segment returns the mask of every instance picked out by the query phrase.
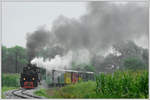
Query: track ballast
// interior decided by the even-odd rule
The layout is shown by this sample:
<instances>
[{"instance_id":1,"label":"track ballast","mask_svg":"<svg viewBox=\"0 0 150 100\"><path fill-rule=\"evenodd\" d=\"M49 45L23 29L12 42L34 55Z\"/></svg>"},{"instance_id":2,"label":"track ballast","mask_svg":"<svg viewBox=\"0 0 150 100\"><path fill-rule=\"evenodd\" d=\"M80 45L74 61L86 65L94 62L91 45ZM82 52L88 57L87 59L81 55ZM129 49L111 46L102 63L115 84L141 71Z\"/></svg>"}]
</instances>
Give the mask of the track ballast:
<instances>
[{"instance_id":1,"label":"track ballast","mask_svg":"<svg viewBox=\"0 0 150 100\"><path fill-rule=\"evenodd\" d=\"M13 90L12 93L13 95L20 98L27 99L31 99L32 97L32 99L36 98L37 99L41 99L41 97L35 96L24 92L28 90L24 89L20 88L21 89Z\"/></svg>"}]
</instances>

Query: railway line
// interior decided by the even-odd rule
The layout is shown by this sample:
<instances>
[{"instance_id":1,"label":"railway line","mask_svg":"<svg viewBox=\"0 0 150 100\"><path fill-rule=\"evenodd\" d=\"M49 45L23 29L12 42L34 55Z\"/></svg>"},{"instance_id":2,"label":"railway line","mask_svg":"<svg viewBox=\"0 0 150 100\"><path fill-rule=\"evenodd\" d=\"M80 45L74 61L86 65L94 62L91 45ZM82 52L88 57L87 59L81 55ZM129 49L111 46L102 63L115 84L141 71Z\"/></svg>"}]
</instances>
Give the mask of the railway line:
<instances>
[{"instance_id":1,"label":"railway line","mask_svg":"<svg viewBox=\"0 0 150 100\"><path fill-rule=\"evenodd\" d=\"M24 89L20 88L22 89L13 90L12 93L13 95L19 98L26 99L41 99L41 97L36 96L29 94L26 92L28 90Z\"/></svg>"}]
</instances>

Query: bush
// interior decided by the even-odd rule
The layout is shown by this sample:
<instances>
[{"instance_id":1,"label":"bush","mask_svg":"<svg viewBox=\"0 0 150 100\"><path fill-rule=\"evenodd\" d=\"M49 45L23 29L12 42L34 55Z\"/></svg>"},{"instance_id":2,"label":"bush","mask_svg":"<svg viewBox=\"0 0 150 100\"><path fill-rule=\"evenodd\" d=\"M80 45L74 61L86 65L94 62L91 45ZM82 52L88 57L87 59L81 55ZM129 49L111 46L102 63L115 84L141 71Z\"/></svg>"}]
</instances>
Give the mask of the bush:
<instances>
[{"instance_id":1,"label":"bush","mask_svg":"<svg viewBox=\"0 0 150 100\"><path fill-rule=\"evenodd\" d=\"M19 87L20 86L19 81L19 76L20 78L19 74L2 74L2 87L6 86L7 87Z\"/></svg>"}]
</instances>

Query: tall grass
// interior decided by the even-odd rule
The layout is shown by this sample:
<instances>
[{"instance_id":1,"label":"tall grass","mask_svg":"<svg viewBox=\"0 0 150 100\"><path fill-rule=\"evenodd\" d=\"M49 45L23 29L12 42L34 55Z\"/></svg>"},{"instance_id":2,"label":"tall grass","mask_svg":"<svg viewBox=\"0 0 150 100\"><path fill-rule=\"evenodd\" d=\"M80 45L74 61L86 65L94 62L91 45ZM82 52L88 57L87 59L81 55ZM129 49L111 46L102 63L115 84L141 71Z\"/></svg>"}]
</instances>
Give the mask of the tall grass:
<instances>
[{"instance_id":1,"label":"tall grass","mask_svg":"<svg viewBox=\"0 0 150 100\"><path fill-rule=\"evenodd\" d=\"M20 78L19 74L2 74L2 87L5 87L3 86L8 87L19 87L20 86L19 81L19 76Z\"/></svg>"},{"instance_id":2,"label":"tall grass","mask_svg":"<svg viewBox=\"0 0 150 100\"><path fill-rule=\"evenodd\" d=\"M101 74L96 76L96 84L97 84L96 88L96 92L99 97L108 98L148 98L148 71L140 71L134 72L130 70L122 72L120 71L116 71L113 75L109 74Z\"/></svg>"},{"instance_id":3,"label":"tall grass","mask_svg":"<svg viewBox=\"0 0 150 100\"><path fill-rule=\"evenodd\" d=\"M96 83L92 81L87 81L89 82L80 82L75 84L69 85L66 86L58 89L54 89L53 92L54 90L53 96L50 97L53 98L91 98L91 95L96 94L95 90L96 88Z\"/></svg>"}]
</instances>

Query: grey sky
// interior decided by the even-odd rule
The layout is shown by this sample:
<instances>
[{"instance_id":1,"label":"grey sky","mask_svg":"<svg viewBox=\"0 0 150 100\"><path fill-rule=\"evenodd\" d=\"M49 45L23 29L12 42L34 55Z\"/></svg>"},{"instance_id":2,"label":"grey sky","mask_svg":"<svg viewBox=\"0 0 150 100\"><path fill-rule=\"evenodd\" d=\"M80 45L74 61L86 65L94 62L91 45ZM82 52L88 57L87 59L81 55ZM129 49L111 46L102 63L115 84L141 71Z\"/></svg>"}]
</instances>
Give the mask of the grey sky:
<instances>
[{"instance_id":1,"label":"grey sky","mask_svg":"<svg viewBox=\"0 0 150 100\"><path fill-rule=\"evenodd\" d=\"M2 5L2 44L8 47L13 47L11 46L19 45L25 47L26 45L26 34L35 31L39 26L46 25L48 29L52 29L51 28L52 23L58 16L63 15L70 18L78 18L83 15L86 11L86 2L3 2ZM145 44L145 38L141 38L141 41L136 41L136 43L145 47L147 47L147 44Z\"/></svg>"},{"instance_id":2,"label":"grey sky","mask_svg":"<svg viewBox=\"0 0 150 100\"><path fill-rule=\"evenodd\" d=\"M63 15L70 18L75 17L73 18L78 18L85 13L86 9L85 5L87 4L84 2L21 2L3 2L2 7L2 44L8 47L13 47L11 46L19 45L25 47L26 43L26 33L31 32L32 32L38 28L39 26L46 25L50 30L53 21L58 17L58 16Z\"/></svg>"}]
</instances>

